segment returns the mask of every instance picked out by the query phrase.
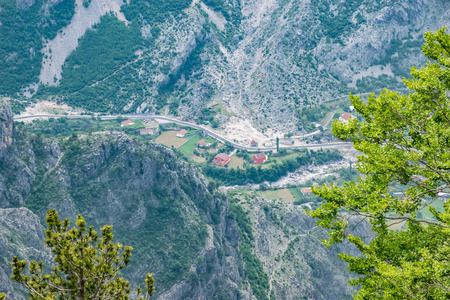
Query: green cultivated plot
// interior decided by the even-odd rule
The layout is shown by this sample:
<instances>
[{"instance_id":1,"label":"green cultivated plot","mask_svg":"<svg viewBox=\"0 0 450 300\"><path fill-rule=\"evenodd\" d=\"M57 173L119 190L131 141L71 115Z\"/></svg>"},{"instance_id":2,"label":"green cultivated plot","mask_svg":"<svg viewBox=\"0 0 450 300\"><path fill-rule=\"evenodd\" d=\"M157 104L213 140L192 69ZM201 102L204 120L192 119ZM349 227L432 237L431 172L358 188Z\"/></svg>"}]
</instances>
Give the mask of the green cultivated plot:
<instances>
[{"instance_id":1,"label":"green cultivated plot","mask_svg":"<svg viewBox=\"0 0 450 300\"><path fill-rule=\"evenodd\" d=\"M291 193L294 197L296 201L301 200L304 198L301 192L301 188L299 187L295 187L293 188L289 188L289 189Z\"/></svg>"},{"instance_id":2,"label":"green cultivated plot","mask_svg":"<svg viewBox=\"0 0 450 300\"><path fill-rule=\"evenodd\" d=\"M296 200L292 193L290 189L284 188L286 189L273 190L259 191L262 197L272 199L280 199L288 203L294 203Z\"/></svg>"},{"instance_id":3,"label":"green cultivated plot","mask_svg":"<svg viewBox=\"0 0 450 300\"><path fill-rule=\"evenodd\" d=\"M198 135L196 135L193 137L187 142L179 148L183 153L187 154L191 154L197 146L197 142L202 138Z\"/></svg>"},{"instance_id":4,"label":"green cultivated plot","mask_svg":"<svg viewBox=\"0 0 450 300\"><path fill-rule=\"evenodd\" d=\"M193 153L194 149L199 149L201 152L201 148L198 148L197 143L201 140L203 139L208 143L213 143L215 140L213 138L209 137L203 137L197 134L182 146L179 149L184 153L189 155Z\"/></svg>"}]
</instances>

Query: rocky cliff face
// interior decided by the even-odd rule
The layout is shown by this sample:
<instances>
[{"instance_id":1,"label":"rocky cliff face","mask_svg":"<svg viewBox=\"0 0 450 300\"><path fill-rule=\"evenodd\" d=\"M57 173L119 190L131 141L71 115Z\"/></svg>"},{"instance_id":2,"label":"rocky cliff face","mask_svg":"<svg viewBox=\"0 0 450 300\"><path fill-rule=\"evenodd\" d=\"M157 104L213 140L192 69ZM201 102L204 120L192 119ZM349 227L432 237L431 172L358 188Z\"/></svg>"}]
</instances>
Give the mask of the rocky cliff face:
<instances>
[{"instance_id":1,"label":"rocky cliff face","mask_svg":"<svg viewBox=\"0 0 450 300\"><path fill-rule=\"evenodd\" d=\"M32 260L39 260L48 263L52 260L48 252L44 247L44 239L43 228L37 216L28 209L24 208L10 208L8 209L0 209L0 292L5 292L7 295L7 299L27 299L25 290L17 285L12 283L9 278L11 274L11 267L9 263L13 256L20 255L21 259Z\"/></svg>"},{"instance_id":2,"label":"rocky cliff face","mask_svg":"<svg viewBox=\"0 0 450 300\"><path fill-rule=\"evenodd\" d=\"M12 141L12 136L14 127L13 124L13 114L9 106L4 101L0 99L0 158L4 157L7 147L11 145Z\"/></svg>"},{"instance_id":3,"label":"rocky cliff face","mask_svg":"<svg viewBox=\"0 0 450 300\"><path fill-rule=\"evenodd\" d=\"M357 249L350 244L346 243L330 248L323 247L321 240L327 238L325 231L317 227L314 220L306 216L302 208L285 203L280 200L266 199L260 197L255 194L233 196L234 205L240 205L248 218L253 234L254 255L261 261L264 270L267 275L267 286L266 293L269 299L352 299L352 294L356 291L355 287L351 287L346 281L353 276L346 268L346 263L340 260L337 254L341 252L357 255ZM363 236L370 231L370 227L366 222L356 228L355 234ZM237 223L242 226L242 221Z\"/></svg>"}]
</instances>

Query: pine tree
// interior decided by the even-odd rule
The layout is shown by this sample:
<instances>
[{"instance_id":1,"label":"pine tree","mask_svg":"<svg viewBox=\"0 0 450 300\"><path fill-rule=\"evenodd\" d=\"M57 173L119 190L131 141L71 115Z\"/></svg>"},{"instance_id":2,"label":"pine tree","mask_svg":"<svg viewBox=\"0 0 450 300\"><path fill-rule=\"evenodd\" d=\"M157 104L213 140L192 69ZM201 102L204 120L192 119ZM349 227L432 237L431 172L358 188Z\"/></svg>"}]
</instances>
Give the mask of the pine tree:
<instances>
[{"instance_id":1,"label":"pine tree","mask_svg":"<svg viewBox=\"0 0 450 300\"><path fill-rule=\"evenodd\" d=\"M50 248L54 256L55 265L51 269L51 273L46 273L43 262L31 261L29 265L29 275L24 274L27 262L14 257L11 263L13 265L11 279L25 286L29 291L30 299L128 299L131 290L129 282L121 277L118 277L119 271L129 264L132 248L113 241L112 226L105 226L101 228L101 236L94 230L92 226L86 227L86 222L82 216L78 215L75 227L69 229L69 219L61 221L55 209L48 211L46 219L47 225L45 244ZM147 274L145 280L145 290L143 294L141 287L136 290L140 299L147 299L154 294L154 283L153 274Z\"/></svg>"}]
</instances>

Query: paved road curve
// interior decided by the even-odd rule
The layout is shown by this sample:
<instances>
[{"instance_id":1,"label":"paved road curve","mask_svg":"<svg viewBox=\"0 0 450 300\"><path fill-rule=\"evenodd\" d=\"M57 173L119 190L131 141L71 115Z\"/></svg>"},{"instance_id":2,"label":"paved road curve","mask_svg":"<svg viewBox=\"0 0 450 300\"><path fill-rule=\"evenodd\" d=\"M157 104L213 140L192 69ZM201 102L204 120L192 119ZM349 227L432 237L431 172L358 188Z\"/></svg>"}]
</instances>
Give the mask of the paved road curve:
<instances>
[{"instance_id":1,"label":"paved road curve","mask_svg":"<svg viewBox=\"0 0 450 300\"><path fill-rule=\"evenodd\" d=\"M268 151L276 150L276 147L256 147L244 146L226 138L210 129L194 123L178 120L179 119L158 115L141 114L137 115L123 115L119 117L126 119L152 119L175 123L204 131L208 135L224 143L229 143L237 149L243 149L251 152ZM280 148L287 149L299 149L303 148L310 149L331 148L346 147L352 147L352 143L348 142L327 142L329 143L315 144L293 145L294 146L280 145ZM82 118L93 118L89 115L65 115L44 114L23 116L15 116L14 121L21 121L38 119L57 118L79 119ZM99 116L103 120L117 119L119 116Z\"/></svg>"}]
</instances>

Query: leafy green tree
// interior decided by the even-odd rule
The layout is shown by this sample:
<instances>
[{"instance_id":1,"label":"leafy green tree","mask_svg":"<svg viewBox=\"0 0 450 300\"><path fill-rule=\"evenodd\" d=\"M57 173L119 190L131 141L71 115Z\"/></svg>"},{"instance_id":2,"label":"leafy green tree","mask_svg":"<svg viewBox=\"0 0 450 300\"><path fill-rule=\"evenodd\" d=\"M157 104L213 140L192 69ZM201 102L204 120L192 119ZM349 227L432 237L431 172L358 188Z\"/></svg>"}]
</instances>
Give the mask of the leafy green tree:
<instances>
[{"instance_id":1,"label":"leafy green tree","mask_svg":"<svg viewBox=\"0 0 450 300\"><path fill-rule=\"evenodd\" d=\"M51 273L46 274L43 262L30 261L29 275L25 274L26 261L14 257L11 263L13 265L11 279L25 286L29 291L30 299L128 299L131 290L128 281L118 276L120 270L129 264L132 249L129 245L124 247L119 243L113 243L112 226L105 226L101 228L101 236L95 232L92 226L86 227L86 222L82 216L78 215L75 227L69 229L69 219L61 221L55 209L47 211L46 221L48 225L45 242L46 246L50 248L53 254L56 265L51 268ZM144 294L141 288L137 288L137 295L143 299L149 299L154 294L154 283L153 274L147 274L145 280L145 289Z\"/></svg>"},{"instance_id":2,"label":"leafy green tree","mask_svg":"<svg viewBox=\"0 0 450 300\"><path fill-rule=\"evenodd\" d=\"M358 97L350 95L351 102L365 121L361 122L355 119L347 124L337 122L333 123L333 132L339 139L352 141L356 149L364 154L358 157L357 170L366 176L359 178L357 182L347 182L341 188L337 186L314 188L312 192L326 200L325 204L309 214L318 219L319 225L330 230L326 245L342 242L345 237L361 251L362 256L340 255L342 259L349 263L349 269L361 276L350 283L362 287L356 295L355 299L450 299L450 202L442 198L442 193L450 193L450 37L444 28L435 33L429 32L425 34L426 41L422 50L430 60L425 67L418 69L413 67L411 71L412 79L403 81L411 92L407 96L385 89L377 98L372 94L365 105ZM353 234L348 220L355 217L358 222L370 220L374 236L369 242ZM418 212L428 207L434 219L420 219ZM444 201L444 211L439 211L429 205L434 201ZM401 223L407 224L403 230L393 230L392 226Z\"/></svg>"}]
</instances>

